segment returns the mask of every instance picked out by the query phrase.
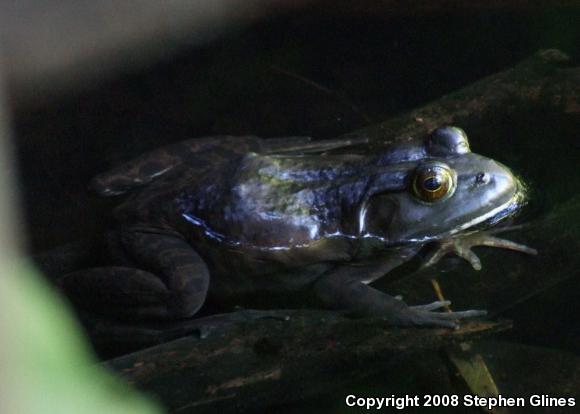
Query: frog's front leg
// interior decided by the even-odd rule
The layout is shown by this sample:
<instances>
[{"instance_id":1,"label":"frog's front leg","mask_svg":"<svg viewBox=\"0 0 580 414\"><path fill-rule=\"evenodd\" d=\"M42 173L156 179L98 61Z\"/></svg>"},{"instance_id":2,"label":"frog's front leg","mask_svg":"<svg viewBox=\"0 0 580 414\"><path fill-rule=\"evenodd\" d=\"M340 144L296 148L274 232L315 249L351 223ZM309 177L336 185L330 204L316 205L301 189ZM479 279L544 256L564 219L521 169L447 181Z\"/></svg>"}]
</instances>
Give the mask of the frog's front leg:
<instances>
[{"instance_id":1,"label":"frog's front leg","mask_svg":"<svg viewBox=\"0 0 580 414\"><path fill-rule=\"evenodd\" d=\"M178 236L153 233L128 231L120 234L119 241L129 262L136 267L122 266L100 267L66 274L61 280L60 284L71 299L90 310L124 319L139 320L176 320L193 316L204 303L209 285L209 271L202 259L185 240Z\"/></svg>"},{"instance_id":2,"label":"frog's front leg","mask_svg":"<svg viewBox=\"0 0 580 414\"><path fill-rule=\"evenodd\" d=\"M336 309L345 310L356 316L373 316L383 318L393 325L398 326L425 326L454 328L458 326L458 320L477 317L485 315L487 311L471 310L460 312L433 312L450 303L448 302L434 302L428 305L414 306L409 306L402 301L361 282L361 275L353 275L353 268L344 266L333 270L322 276L313 286L315 295L327 306Z\"/></svg>"},{"instance_id":3,"label":"frog's front leg","mask_svg":"<svg viewBox=\"0 0 580 414\"><path fill-rule=\"evenodd\" d=\"M482 266L479 257L472 251L472 247L483 246L507 249L533 255L537 255L537 250L521 244L505 239L496 237L495 234L516 229L517 227L513 226L465 234L446 239L439 241L436 249L425 260L423 267L427 267L436 264L443 257L448 254L455 254L469 262L475 270L481 270Z\"/></svg>"}]
</instances>

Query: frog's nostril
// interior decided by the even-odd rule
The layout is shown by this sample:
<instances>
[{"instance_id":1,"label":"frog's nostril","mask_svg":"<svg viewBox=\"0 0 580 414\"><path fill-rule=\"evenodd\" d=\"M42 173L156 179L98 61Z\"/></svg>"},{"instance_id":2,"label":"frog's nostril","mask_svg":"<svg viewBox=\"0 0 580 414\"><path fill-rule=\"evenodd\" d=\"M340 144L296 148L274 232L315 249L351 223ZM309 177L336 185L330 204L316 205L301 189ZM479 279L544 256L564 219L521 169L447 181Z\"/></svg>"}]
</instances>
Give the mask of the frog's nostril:
<instances>
[{"instance_id":1,"label":"frog's nostril","mask_svg":"<svg viewBox=\"0 0 580 414\"><path fill-rule=\"evenodd\" d=\"M490 180L489 174L487 174L483 172L478 172L480 173L476 174L475 180L477 184L487 184Z\"/></svg>"}]
</instances>

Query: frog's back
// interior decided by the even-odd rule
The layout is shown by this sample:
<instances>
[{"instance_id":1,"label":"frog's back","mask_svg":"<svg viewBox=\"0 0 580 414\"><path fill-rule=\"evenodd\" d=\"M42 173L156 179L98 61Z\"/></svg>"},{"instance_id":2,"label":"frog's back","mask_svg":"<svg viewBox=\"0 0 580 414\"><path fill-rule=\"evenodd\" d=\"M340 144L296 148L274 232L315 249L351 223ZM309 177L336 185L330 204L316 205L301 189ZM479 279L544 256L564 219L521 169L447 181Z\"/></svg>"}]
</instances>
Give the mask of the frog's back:
<instances>
[{"instance_id":1,"label":"frog's back","mask_svg":"<svg viewBox=\"0 0 580 414\"><path fill-rule=\"evenodd\" d=\"M176 201L180 207L179 213L183 219L208 236L227 243L260 249L286 249L306 246L318 240L349 231L354 235L355 229L345 229L343 217L349 207L358 208L367 184L354 167L361 160L357 157L340 156L340 163L335 156L327 162L325 157L288 157L272 156L249 153L237 162L222 166L219 172L210 171L204 176L202 184L185 188L177 197ZM350 202L345 204L348 195ZM349 225L354 223L347 219Z\"/></svg>"},{"instance_id":2,"label":"frog's back","mask_svg":"<svg viewBox=\"0 0 580 414\"><path fill-rule=\"evenodd\" d=\"M115 215L118 221L124 224L153 225L180 228L192 225L215 230L202 232L219 238L222 233L231 240L247 243L251 238L258 238L271 246L265 233L272 227L262 228L252 236L250 230L258 228L252 220L262 213L267 214L274 213L274 208L280 210L280 202L268 211L255 211L258 203L268 206L274 196L282 196L284 192L270 182L256 183L255 178L261 174L263 161L274 159L267 154L300 154L316 153L358 143L346 140L311 142L309 137L294 137L264 140L254 136L238 137L224 136L185 141L153 151L94 179L92 185L97 192L106 196L130 193L128 198L117 209ZM269 191L261 191L262 199L253 203L253 195L244 193L251 181L255 188ZM287 210L287 214L272 233L280 234L280 225L297 218L296 211ZM296 207L296 202L290 203L287 208ZM308 220L303 213L300 220Z\"/></svg>"},{"instance_id":3,"label":"frog's back","mask_svg":"<svg viewBox=\"0 0 580 414\"><path fill-rule=\"evenodd\" d=\"M188 211L217 211L224 202L230 183L230 179L245 155L232 153L219 155L212 152L205 162L188 162L175 167L171 171L156 179L147 185L131 192L126 200L116 208L114 214L116 221L125 225L136 225L156 227L179 231L184 214Z\"/></svg>"}]
</instances>

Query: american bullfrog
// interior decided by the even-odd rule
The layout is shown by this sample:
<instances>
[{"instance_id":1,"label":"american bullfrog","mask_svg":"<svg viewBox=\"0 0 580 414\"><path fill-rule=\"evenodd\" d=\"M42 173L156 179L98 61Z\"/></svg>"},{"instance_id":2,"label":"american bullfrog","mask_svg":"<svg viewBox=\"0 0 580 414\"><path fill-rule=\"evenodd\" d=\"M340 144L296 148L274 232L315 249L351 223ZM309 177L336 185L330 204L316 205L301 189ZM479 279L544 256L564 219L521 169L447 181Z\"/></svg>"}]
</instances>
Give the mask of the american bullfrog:
<instances>
[{"instance_id":1,"label":"american bullfrog","mask_svg":"<svg viewBox=\"0 0 580 414\"><path fill-rule=\"evenodd\" d=\"M402 141L383 147L370 147L361 140L315 140L299 137L272 139L227 136L193 139L155 150L93 179L92 188L102 196L126 196L114 211L114 225L105 237L109 265L70 272L60 279L60 284L73 300L93 312L136 321L175 321L193 317L208 298L231 304L256 294L305 294L320 306L343 310L356 315L381 317L396 326L413 325L455 327L460 319L481 316L485 311L439 312L443 302L414 306L371 287L371 283L413 257L425 244L434 242L440 246L425 262L429 266L448 253L456 253L479 268L481 264L470 248L475 245L495 246L533 253L531 248L492 236L478 229L513 215L525 202L524 186L503 164L471 152L464 130L449 126L436 129L426 139Z\"/></svg>"}]
</instances>

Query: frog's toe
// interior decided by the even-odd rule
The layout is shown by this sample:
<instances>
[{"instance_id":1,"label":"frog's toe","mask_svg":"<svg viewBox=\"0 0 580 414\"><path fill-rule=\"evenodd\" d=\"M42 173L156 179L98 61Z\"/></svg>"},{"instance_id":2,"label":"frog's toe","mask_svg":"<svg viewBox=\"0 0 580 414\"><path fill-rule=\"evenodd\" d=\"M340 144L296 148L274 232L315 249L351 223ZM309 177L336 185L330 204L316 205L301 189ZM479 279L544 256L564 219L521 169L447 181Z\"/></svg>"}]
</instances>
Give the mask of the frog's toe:
<instances>
[{"instance_id":1,"label":"frog's toe","mask_svg":"<svg viewBox=\"0 0 580 414\"><path fill-rule=\"evenodd\" d=\"M446 255L453 252L453 250L448 248L445 244L440 244L435 251L434 251L427 256L422 266L424 268L429 267L437 263Z\"/></svg>"},{"instance_id":2,"label":"frog's toe","mask_svg":"<svg viewBox=\"0 0 580 414\"><path fill-rule=\"evenodd\" d=\"M484 237L482 237L480 243L477 245L491 247L502 248L520 252L527 254L534 255L538 254L537 250L528 246L505 239L500 238L492 236L487 235Z\"/></svg>"},{"instance_id":3,"label":"frog's toe","mask_svg":"<svg viewBox=\"0 0 580 414\"><path fill-rule=\"evenodd\" d=\"M478 256L472 251L470 247L464 247L457 250L456 253L458 256L464 259L471 264L472 268L477 271L481 270L482 268L481 262Z\"/></svg>"},{"instance_id":4,"label":"frog's toe","mask_svg":"<svg viewBox=\"0 0 580 414\"><path fill-rule=\"evenodd\" d=\"M409 307L414 310L430 311L442 308L451 304L451 301L436 301L429 304L413 306Z\"/></svg>"},{"instance_id":5,"label":"frog's toe","mask_svg":"<svg viewBox=\"0 0 580 414\"><path fill-rule=\"evenodd\" d=\"M416 309L419 307L411 307L412 314L411 319L412 324L416 326L444 327L451 328L458 328L460 320L475 318L487 315L487 311L483 310L471 310L456 312L434 312L422 309ZM426 307L430 305L422 305Z\"/></svg>"},{"instance_id":6,"label":"frog's toe","mask_svg":"<svg viewBox=\"0 0 580 414\"><path fill-rule=\"evenodd\" d=\"M468 319L480 317L488 315L486 310L466 310L468 311L450 312L441 313L441 318L452 319Z\"/></svg>"}]
</instances>

